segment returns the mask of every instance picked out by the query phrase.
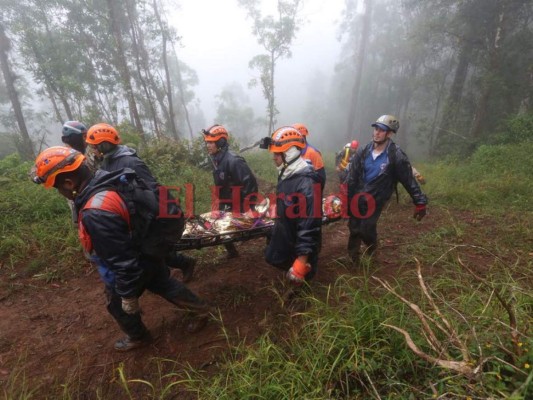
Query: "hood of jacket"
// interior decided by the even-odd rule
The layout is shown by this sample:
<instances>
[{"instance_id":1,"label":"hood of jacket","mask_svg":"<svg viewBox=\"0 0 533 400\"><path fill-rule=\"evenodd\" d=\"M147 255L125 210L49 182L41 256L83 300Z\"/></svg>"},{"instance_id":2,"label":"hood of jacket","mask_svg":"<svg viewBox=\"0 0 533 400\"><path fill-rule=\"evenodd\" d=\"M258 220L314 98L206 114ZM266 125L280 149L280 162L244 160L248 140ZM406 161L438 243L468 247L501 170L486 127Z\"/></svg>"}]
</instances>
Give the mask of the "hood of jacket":
<instances>
[{"instance_id":1,"label":"hood of jacket","mask_svg":"<svg viewBox=\"0 0 533 400\"><path fill-rule=\"evenodd\" d=\"M111 159L116 159L127 156L137 156L137 151L125 145L118 145L115 150L105 155L104 156L104 160L108 158Z\"/></svg>"},{"instance_id":2,"label":"hood of jacket","mask_svg":"<svg viewBox=\"0 0 533 400\"><path fill-rule=\"evenodd\" d=\"M118 177L122 175L129 174L135 175L135 171L129 168L125 168L117 171L110 172L98 169L95 174L88 184L78 195L74 200L75 205L77 210L80 210L94 194L107 189L116 188L116 182Z\"/></svg>"}]
</instances>

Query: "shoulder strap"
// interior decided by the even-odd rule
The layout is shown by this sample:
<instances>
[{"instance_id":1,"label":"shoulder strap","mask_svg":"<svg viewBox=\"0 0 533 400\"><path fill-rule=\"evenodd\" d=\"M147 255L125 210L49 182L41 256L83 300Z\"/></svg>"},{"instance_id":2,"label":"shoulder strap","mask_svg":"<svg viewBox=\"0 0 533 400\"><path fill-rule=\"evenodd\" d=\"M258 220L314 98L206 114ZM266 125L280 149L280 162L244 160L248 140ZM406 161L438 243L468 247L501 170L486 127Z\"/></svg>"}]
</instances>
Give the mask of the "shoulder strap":
<instances>
[{"instance_id":1,"label":"shoulder strap","mask_svg":"<svg viewBox=\"0 0 533 400\"><path fill-rule=\"evenodd\" d=\"M393 164L393 169L395 175L396 173L396 169L397 151L397 147L395 143L391 142L388 147L388 153L387 155L389 159L389 163ZM399 203L398 181L395 176L394 181L394 189L397 203Z\"/></svg>"}]
</instances>

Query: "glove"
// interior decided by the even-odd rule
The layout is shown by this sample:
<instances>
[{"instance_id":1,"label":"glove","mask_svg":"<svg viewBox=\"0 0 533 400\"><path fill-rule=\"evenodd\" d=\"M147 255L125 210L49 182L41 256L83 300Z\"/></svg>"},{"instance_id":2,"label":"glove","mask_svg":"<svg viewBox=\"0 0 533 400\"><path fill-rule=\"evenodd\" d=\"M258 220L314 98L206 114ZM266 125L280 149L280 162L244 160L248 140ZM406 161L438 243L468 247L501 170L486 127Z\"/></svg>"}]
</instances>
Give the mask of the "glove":
<instances>
[{"instance_id":1,"label":"glove","mask_svg":"<svg viewBox=\"0 0 533 400\"><path fill-rule=\"evenodd\" d=\"M292 283L299 286L304 283L306 274L311 270L311 265L308 263L304 263L297 258L289 270L286 275L287 280Z\"/></svg>"},{"instance_id":2,"label":"glove","mask_svg":"<svg viewBox=\"0 0 533 400\"><path fill-rule=\"evenodd\" d=\"M423 185L427 182L426 181L425 179L421 174L417 174L415 177L418 182Z\"/></svg>"},{"instance_id":3,"label":"glove","mask_svg":"<svg viewBox=\"0 0 533 400\"><path fill-rule=\"evenodd\" d=\"M131 298L122 298L122 308L125 313L130 314L136 314L136 313L140 312L140 308L138 299L137 297L133 297Z\"/></svg>"},{"instance_id":4,"label":"glove","mask_svg":"<svg viewBox=\"0 0 533 400\"><path fill-rule=\"evenodd\" d=\"M413 217L418 221L420 221L427 213L426 205L424 204L419 204L415 206L415 211Z\"/></svg>"}]
</instances>

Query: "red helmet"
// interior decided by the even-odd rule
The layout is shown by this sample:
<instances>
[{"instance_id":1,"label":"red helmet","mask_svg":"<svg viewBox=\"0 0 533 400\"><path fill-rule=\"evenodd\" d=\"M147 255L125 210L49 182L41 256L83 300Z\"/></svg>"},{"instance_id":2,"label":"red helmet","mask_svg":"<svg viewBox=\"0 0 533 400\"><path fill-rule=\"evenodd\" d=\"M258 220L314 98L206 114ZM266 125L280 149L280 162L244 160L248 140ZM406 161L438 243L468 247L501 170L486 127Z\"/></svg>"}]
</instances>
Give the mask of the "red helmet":
<instances>
[{"instance_id":1,"label":"red helmet","mask_svg":"<svg viewBox=\"0 0 533 400\"><path fill-rule=\"evenodd\" d=\"M50 188L54 186L56 177L58 174L76 170L82 163L85 158L84 155L74 149L62 146L55 146L47 149L40 153L35 160L35 164L32 170L33 179L34 183L43 184L45 188Z\"/></svg>"},{"instance_id":2,"label":"red helmet","mask_svg":"<svg viewBox=\"0 0 533 400\"><path fill-rule=\"evenodd\" d=\"M350 144L350 149L355 150L358 148L359 144L360 143L356 140L353 140Z\"/></svg>"},{"instance_id":3,"label":"red helmet","mask_svg":"<svg viewBox=\"0 0 533 400\"><path fill-rule=\"evenodd\" d=\"M307 137L309 133L307 127L303 124L299 123L295 123L297 124L293 124L292 127L298 130L302 136Z\"/></svg>"},{"instance_id":4,"label":"red helmet","mask_svg":"<svg viewBox=\"0 0 533 400\"><path fill-rule=\"evenodd\" d=\"M228 140L229 136L227 131L226 128L221 125L216 124L206 130L201 130L204 135L204 140L207 142L215 142L222 138Z\"/></svg>"},{"instance_id":5,"label":"red helmet","mask_svg":"<svg viewBox=\"0 0 533 400\"><path fill-rule=\"evenodd\" d=\"M99 144L103 142L108 142L117 145L121 142L118 132L114 127L106 123L99 123L90 127L87 133L86 141L88 144L95 145Z\"/></svg>"},{"instance_id":6,"label":"red helmet","mask_svg":"<svg viewBox=\"0 0 533 400\"><path fill-rule=\"evenodd\" d=\"M281 153L287 151L290 147L295 146L301 148L305 148L305 138L301 135L299 131L293 127L289 126L285 126L277 129L271 136L268 149L270 152L277 153Z\"/></svg>"}]
</instances>

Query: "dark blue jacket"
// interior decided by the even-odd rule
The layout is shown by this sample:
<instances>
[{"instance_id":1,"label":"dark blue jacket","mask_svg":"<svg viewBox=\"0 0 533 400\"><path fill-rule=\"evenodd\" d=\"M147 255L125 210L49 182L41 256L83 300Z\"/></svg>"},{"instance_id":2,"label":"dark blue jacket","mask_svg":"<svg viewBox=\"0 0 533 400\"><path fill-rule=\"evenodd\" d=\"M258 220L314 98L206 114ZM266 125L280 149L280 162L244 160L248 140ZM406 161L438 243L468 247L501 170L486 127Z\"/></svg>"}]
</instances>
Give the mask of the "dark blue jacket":
<instances>
[{"instance_id":1,"label":"dark blue jacket","mask_svg":"<svg viewBox=\"0 0 533 400\"><path fill-rule=\"evenodd\" d=\"M219 187L219 199L224 200L232 200L232 187L237 186L241 186L240 193L240 212L246 212L243 208L245 198L250 194L257 193L258 189L257 180L245 160L245 159L224 147L213 157L215 167L213 171L214 184ZM219 210L232 210L231 203L220 203Z\"/></svg>"},{"instance_id":2,"label":"dark blue jacket","mask_svg":"<svg viewBox=\"0 0 533 400\"><path fill-rule=\"evenodd\" d=\"M310 165L303 170L285 179L278 181L276 207L277 217L272 231L271 238L265 253L266 262L276 265L294 261L299 255L318 255L320 250L322 221L321 214L322 199L320 193L321 179ZM307 218L291 217L290 212L298 216L303 209ZM303 195L302 199L293 195Z\"/></svg>"},{"instance_id":3,"label":"dark blue jacket","mask_svg":"<svg viewBox=\"0 0 533 400\"><path fill-rule=\"evenodd\" d=\"M158 184L151 172L144 162L138 156L135 149L130 148L124 145L118 145L115 150L105 155L104 159L100 165L100 169L111 172L126 168L130 168L154 190L157 188Z\"/></svg>"}]
</instances>

